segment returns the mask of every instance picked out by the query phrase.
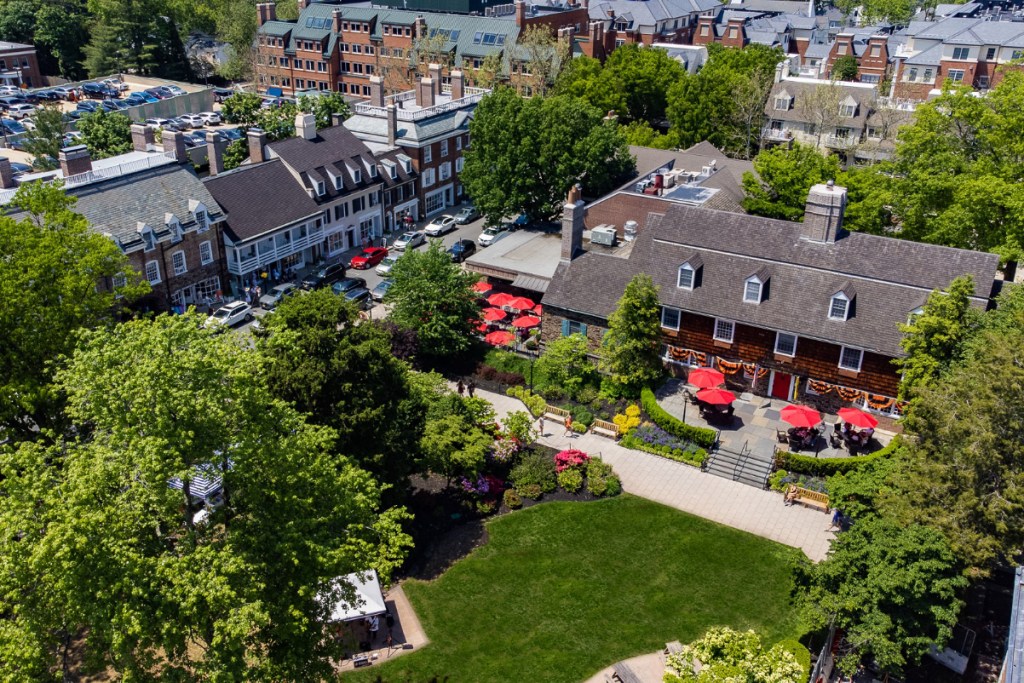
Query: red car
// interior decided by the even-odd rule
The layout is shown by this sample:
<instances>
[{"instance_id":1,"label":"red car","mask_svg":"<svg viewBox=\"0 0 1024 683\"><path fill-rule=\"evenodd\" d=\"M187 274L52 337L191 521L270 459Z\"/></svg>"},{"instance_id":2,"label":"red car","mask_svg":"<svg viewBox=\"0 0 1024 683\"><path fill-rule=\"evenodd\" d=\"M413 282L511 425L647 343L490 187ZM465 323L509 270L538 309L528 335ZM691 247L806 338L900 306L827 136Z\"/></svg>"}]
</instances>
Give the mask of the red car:
<instances>
[{"instance_id":1,"label":"red car","mask_svg":"<svg viewBox=\"0 0 1024 683\"><path fill-rule=\"evenodd\" d=\"M388 254L388 249L385 247L370 247L365 249L362 253L354 257L350 262L349 267L362 270L371 268L379 264Z\"/></svg>"}]
</instances>

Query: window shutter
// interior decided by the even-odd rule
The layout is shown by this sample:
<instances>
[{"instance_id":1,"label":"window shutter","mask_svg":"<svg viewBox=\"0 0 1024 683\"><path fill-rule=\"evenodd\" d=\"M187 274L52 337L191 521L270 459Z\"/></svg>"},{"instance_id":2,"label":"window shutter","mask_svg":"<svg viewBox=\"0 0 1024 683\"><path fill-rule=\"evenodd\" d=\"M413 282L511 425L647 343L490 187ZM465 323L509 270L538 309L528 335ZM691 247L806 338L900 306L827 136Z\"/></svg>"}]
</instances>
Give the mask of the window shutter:
<instances>
[{"instance_id":1,"label":"window shutter","mask_svg":"<svg viewBox=\"0 0 1024 683\"><path fill-rule=\"evenodd\" d=\"M580 332L585 338L587 335L587 325L582 323L580 323Z\"/></svg>"},{"instance_id":2,"label":"window shutter","mask_svg":"<svg viewBox=\"0 0 1024 683\"><path fill-rule=\"evenodd\" d=\"M562 319L562 337L570 335L569 323L569 319Z\"/></svg>"}]
</instances>

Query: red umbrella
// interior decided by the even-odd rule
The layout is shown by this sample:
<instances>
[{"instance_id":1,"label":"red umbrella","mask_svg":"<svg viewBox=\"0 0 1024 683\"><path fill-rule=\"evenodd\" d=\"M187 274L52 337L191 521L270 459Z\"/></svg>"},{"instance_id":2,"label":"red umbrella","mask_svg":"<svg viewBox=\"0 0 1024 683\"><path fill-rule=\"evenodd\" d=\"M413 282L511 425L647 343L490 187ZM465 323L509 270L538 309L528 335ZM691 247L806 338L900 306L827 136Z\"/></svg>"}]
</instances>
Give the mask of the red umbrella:
<instances>
[{"instance_id":1,"label":"red umbrella","mask_svg":"<svg viewBox=\"0 0 1024 683\"><path fill-rule=\"evenodd\" d=\"M531 299L524 297L514 297L505 304L509 307L522 311L527 311L532 309L536 304Z\"/></svg>"},{"instance_id":2,"label":"red umbrella","mask_svg":"<svg viewBox=\"0 0 1024 683\"><path fill-rule=\"evenodd\" d=\"M499 307L507 305L514 297L506 293L497 293L491 295L487 300L490 305Z\"/></svg>"},{"instance_id":3,"label":"red umbrella","mask_svg":"<svg viewBox=\"0 0 1024 683\"><path fill-rule=\"evenodd\" d=\"M481 333L485 333L489 329L489 325L485 322L481 322L476 325L475 329Z\"/></svg>"},{"instance_id":4,"label":"red umbrella","mask_svg":"<svg viewBox=\"0 0 1024 683\"><path fill-rule=\"evenodd\" d=\"M796 427L812 428L819 424L822 420L820 413L809 406L801 405L789 405L780 410L780 416L782 420Z\"/></svg>"},{"instance_id":5,"label":"red umbrella","mask_svg":"<svg viewBox=\"0 0 1024 683\"><path fill-rule=\"evenodd\" d=\"M541 304L537 304L532 310L535 314L540 315L543 313Z\"/></svg>"},{"instance_id":6,"label":"red umbrella","mask_svg":"<svg viewBox=\"0 0 1024 683\"><path fill-rule=\"evenodd\" d=\"M838 412L838 416L844 421L856 427L864 429L869 428L873 429L878 423L877 419L861 410L853 408L841 408Z\"/></svg>"},{"instance_id":7,"label":"red umbrella","mask_svg":"<svg viewBox=\"0 0 1024 683\"><path fill-rule=\"evenodd\" d=\"M702 367L692 370L689 374L687 381L699 389L711 389L725 382L724 374L712 368Z\"/></svg>"},{"instance_id":8,"label":"red umbrella","mask_svg":"<svg viewBox=\"0 0 1024 683\"><path fill-rule=\"evenodd\" d=\"M499 308L487 308L482 311L482 317L487 321L494 322L499 321L505 318L507 314L505 311Z\"/></svg>"},{"instance_id":9,"label":"red umbrella","mask_svg":"<svg viewBox=\"0 0 1024 683\"><path fill-rule=\"evenodd\" d=\"M541 322L539 318L531 316L523 316L512 321L512 325L518 328L528 328L537 326Z\"/></svg>"},{"instance_id":10,"label":"red umbrella","mask_svg":"<svg viewBox=\"0 0 1024 683\"><path fill-rule=\"evenodd\" d=\"M472 285L472 291L479 293L484 293L492 290L494 288L487 283L482 281L479 281Z\"/></svg>"},{"instance_id":11,"label":"red umbrella","mask_svg":"<svg viewBox=\"0 0 1024 683\"><path fill-rule=\"evenodd\" d=\"M486 342L496 346L507 345L512 343L515 338L514 334L508 331L503 330L499 330L487 334L484 338Z\"/></svg>"},{"instance_id":12,"label":"red umbrella","mask_svg":"<svg viewBox=\"0 0 1024 683\"><path fill-rule=\"evenodd\" d=\"M723 389L709 388L697 392L697 399L704 402L715 405L730 405L735 399L735 395L731 392Z\"/></svg>"}]
</instances>

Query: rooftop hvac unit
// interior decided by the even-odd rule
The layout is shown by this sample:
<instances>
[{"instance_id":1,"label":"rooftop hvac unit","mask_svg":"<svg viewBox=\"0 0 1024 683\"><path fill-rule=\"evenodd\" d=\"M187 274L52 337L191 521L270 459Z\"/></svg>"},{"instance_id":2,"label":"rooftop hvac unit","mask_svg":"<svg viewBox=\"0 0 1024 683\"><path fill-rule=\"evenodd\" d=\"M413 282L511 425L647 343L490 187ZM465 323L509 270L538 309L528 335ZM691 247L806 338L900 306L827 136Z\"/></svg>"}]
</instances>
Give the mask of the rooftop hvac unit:
<instances>
[{"instance_id":1,"label":"rooftop hvac unit","mask_svg":"<svg viewBox=\"0 0 1024 683\"><path fill-rule=\"evenodd\" d=\"M591 240L592 244L597 244L607 246L613 246L616 244L617 234L614 226L606 225L602 225L594 228L591 232Z\"/></svg>"},{"instance_id":2,"label":"rooftop hvac unit","mask_svg":"<svg viewBox=\"0 0 1024 683\"><path fill-rule=\"evenodd\" d=\"M624 225L624 240L631 241L635 239L638 229L638 223L633 220L628 220Z\"/></svg>"}]
</instances>

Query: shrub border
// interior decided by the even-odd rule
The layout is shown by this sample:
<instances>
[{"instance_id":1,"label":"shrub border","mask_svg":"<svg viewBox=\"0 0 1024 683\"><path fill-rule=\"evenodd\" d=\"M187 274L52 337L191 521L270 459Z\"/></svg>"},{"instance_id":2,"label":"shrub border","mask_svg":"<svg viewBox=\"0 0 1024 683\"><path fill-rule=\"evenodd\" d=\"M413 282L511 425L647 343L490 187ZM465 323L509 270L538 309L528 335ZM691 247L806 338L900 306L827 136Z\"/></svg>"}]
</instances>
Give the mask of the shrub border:
<instances>
[{"instance_id":1,"label":"shrub border","mask_svg":"<svg viewBox=\"0 0 1024 683\"><path fill-rule=\"evenodd\" d=\"M666 447L661 448L646 443L629 432L621 437L619 444L626 448L645 452L699 468L702 466L707 457L707 451L700 447L695 451L685 451L681 449L670 449Z\"/></svg>"},{"instance_id":2,"label":"shrub border","mask_svg":"<svg viewBox=\"0 0 1024 683\"><path fill-rule=\"evenodd\" d=\"M776 450L775 457L775 467L790 472L825 477L845 473L891 455L900 447L901 443L900 439L897 435L886 447L868 455L843 458L817 458L781 450Z\"/></svg>"},{"instance_id":3,"label":"shrub border","mask_svg":"<svg viewBox=\"0 0 1024 683\"><path fill-rule=\"evenodd\" d=\"M689 425L668 413L658 404L653 391L649 388L644 388L641 392L641 401L643 409L655 424L674 436L689 441L706 450L712 449L718 439L718 431L711 429L698 427Z\"/></svg>"}]
</instances>

